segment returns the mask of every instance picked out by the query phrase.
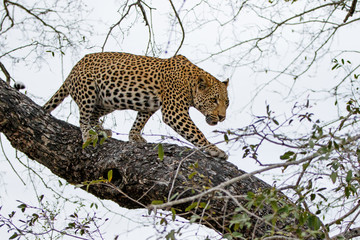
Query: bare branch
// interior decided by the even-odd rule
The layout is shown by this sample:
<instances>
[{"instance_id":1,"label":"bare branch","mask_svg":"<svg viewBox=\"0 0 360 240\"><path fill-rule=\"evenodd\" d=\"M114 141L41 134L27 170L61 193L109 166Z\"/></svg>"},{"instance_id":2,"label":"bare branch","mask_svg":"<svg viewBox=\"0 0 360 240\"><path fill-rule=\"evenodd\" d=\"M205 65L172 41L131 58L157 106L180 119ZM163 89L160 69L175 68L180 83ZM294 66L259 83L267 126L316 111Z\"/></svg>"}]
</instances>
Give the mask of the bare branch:
<instances>
[{"instance_id":1,"label":"bare branch","mask_svg":"<svg viewBox=\"0 0 360 240\"><path fill-rule=\"evenodd\" d=\"M145 20L145 25L147 26L151 26L150 25L147 18L146 12L144 8L141 3L143 1L139 0L138 0L137 5L140 9L143 16L144 22Z\"/></svg>"},{"instance_id":2,"label":"bare branch","mask_svg":"<svg viewBox=\"0 0 360 240\"><path fill-rule=\"evenodd\" d=\"M201 62L205 61L215 56L231 50L237 47L239 47L245 45L245 44L250 42L254 42L254 46L248 51L251 51L259 47L259 43L270 37L274 35L275 32L279 30L281 26L288 24L290 22L295 19L303 16L316 11L320 9L325 8L332 6L336 6L342 3L343 1L342 0L338 1L324 4L313 8L294 15L280 22L276 22L270 19L269 19L274 25L270 30L270 31L266 33L262 36L257 37L248 39L243 41L241 41L233 45L223 49L221 51L210 54L207 58L204 58Z\"/></svg>"},{"instance_id":3,"label":"bare branch","mask_svg":"<svg viewBox=\"0 0 360 240\"><path fill-rule=\"evenodd\" d=\"M129 5L128 8L126 3L124 6L124 10L127 7L127 8L126 12L125 12L119 20L119 21L112 25L109 30L106 36L103 44L101 48L102 53L103 52L110 36L115 27L119 26L122 22L127 16L129 14L132 7L139 7L144 19L145 23L146 26L150 26L149 22L148 21L144 7L142 6L142 2L143 1L139 0L138 1Z\"/></svg>"},{"instance_id":4,"label":"bare branch","mask_svg":"<svg viewBox=\"0 0 360 240\"><path fill-rule=\"evenodd\" d=\"M10 15L8 8L7 0L3 0L3 4L5 11L6 14L5 15L2 20L0 24L0 31L4 32L8 31L8 30L14 26L14 21ZM11 23L9 27L5 30L3 31L3 25L6 19L7 18L9 19Z\"/></svg>"},{"instance_id":5,"label":"bare branch","mask_svg":"<svg viewBox=\"0 0 360 240\"><path fill-rule=\"evenodd\" d=\"M354 13L356 8L357 0L353 0L352 3L352 4L343 22L345 22L343 23L347 22L348 18L353 16Z\"/></svg>"},{"instance_id":6,"label":"bare branch","mask_svg":"<svg viewBox=\"0 0 360 240\"><path fill-rule=\"evenodd\" d=\"M61 43L62 39L64 39L69 43L71 43L70 39L67 38L66 34L65 34L57 29L57 28L47 23L36 14L22 5L18 3L7 0L8 3L12 5L16 6L23 10L27 13L32 16L44 25L44 26L49 28L58 35L58 39L60 48L61 48Z\"/></svg>"},{"instance_id":7,"label":"bare branch","mask_svg":"<svg viewBox=\"0 0 360 240\"><path fill-rule=\"evenodd\" d=\"M8 83L10 86L10 79L11 79L10 75L4 65L0 62L0 67L6 78L7 85Z\"/></svg>"}]
</instances>

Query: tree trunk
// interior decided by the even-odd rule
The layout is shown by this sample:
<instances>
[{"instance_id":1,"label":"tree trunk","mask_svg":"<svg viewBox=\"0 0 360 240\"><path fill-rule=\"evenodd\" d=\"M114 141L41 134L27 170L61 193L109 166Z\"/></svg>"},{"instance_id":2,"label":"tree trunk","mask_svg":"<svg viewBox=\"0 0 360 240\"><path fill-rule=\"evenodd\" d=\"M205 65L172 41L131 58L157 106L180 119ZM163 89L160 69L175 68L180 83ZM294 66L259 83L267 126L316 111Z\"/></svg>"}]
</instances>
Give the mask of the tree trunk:
<instances>
[{"instance_id":1,"label":"tree trunk","mask_svg":"<svg viewBox=\"0 0 360 240\"><path fill-rule=\"evenodd\" d=\"M157 144L150 144L132 143L111 139L106 140L103 145L95 147L89 146L83 150L81 134L79 128L51 116L26 96L10 87L5 82L0 80L0 130L8 139L13 147L24 153L30 158L49 168L56 175L73 184L80 184L88 181L97 180L103 176L106 180L109 169L113 171L112 184L92 184L87 191L102 199L109 199L124 207L131 209L148 206L155 200L160 200L167 202L169 191L175 200L192 196L245 173L231 163L212 158L196 150L169 144L163 144L164 152L164 160L159 160ZM200 204L198 208L184 210L193 202L186 202L173 206L178 214L188 219L195 214L203 217L201 223L223 233L228 232L229 224L239 203L244 204L244 196L250 191L255 192L259 189L264 189L272 187L252 175L219 190L194 201L208 203L209 209ZM247 237L253 236L262 237L269 226L252 215L254 224L249 228L238 229ZM260 217L271 213L271 209L268 205L254 213ZM284 228L280 224L278 228Z\"/></svg>"}]
</instances>

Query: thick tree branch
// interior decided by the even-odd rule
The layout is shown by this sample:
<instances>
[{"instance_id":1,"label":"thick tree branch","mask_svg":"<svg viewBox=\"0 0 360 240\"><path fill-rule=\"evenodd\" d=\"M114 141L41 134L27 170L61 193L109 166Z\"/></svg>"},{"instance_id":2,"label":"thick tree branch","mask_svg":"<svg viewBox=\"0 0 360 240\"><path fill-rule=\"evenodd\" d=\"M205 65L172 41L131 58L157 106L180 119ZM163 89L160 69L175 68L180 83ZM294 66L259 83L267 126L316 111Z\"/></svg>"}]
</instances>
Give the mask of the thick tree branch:
<instances>
[{"instance_id":1,"label":"thick tree branch","mask_svg":"<svg viewBox=\"0 0 360 240\"><path fill-rule=\"evenodd\" d=\"M106 178L109 170L113 170L112 184L97 184L89 186L89 192L100 198L112 200L121 206L132 209L150 205L154 199L166 202L171 188L173 200L189 197L245 174L231 163L222 161L206 156L200 152L169 144L164 145L165 158L161 161L158 157L158 152L155 144L138 144L111 139L107 140L104 144L95 148L89 147L83 150L81 136L79 128L55 118L48 114L26 96L8 86L4 81L0 81L0 130L11 143L13 147L23 152L30 158L49 168L56 175L63 178L73 184L80 184L89 181L96 180L102 177ZM261 189L269 189L270 185L250 175L201 197L194 202L203 202L210 206L210 211L200 208L189 211L184 210L192 203L186 202L175 206L177 213L189 220L194 213L203 217L201 221L216 230L223 233L228 230L230 221L241 204L244 210L246 201L244 197L249 191L255 192ZM245 236L264 236L265 232L270 229L269 224L265 221L260 221L263 216L272 213L271 207L265 205L262 209L251 210L251 218L254 223L250 229L245 228L240 229ZM275 229L282 229L287 226L294 223L294 219L290 218L284 222L278 223ZM180 171L176 171L181 161ZM197 174L189 177L195 170Z\"/></svg>"}]
</instances>

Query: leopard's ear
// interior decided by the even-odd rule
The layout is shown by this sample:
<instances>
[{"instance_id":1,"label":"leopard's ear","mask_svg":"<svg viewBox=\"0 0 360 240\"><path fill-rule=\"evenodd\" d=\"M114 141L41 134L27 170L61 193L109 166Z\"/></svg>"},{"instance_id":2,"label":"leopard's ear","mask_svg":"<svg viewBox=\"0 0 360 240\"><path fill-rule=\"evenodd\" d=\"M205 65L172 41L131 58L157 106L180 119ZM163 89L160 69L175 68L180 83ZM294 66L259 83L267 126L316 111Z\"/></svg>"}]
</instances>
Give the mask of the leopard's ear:
<instances>
[{"instance_id":1,"label":"leopard's ear","mask_svg":"<svg viewBox=\"0 0 360 240\"><path fill-rule=\"evenodd\" d=\"M202 91L203 91L207 89L209 85L207 77L204 75L200 75L198 78L198 89Z\"/></svg>"},{"instance_id":2,"label":"leopard's ear","mask_svg":"<svg viewBox=\"0 0 360 240\"><path fill-rule=\"evenodd\" d=\"M227 88L229 84L229 78L222 82L223 83L224 83Z\"/></svg>"}]
</instances>

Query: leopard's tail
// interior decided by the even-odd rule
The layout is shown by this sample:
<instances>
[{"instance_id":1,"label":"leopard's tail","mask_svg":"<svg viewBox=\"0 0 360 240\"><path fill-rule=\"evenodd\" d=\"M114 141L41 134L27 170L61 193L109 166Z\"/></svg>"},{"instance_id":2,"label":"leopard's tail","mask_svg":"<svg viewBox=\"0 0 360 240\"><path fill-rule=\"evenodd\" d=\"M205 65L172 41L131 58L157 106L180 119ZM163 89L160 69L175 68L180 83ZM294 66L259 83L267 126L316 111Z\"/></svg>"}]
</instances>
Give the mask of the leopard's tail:
<instances>
[{"instance_id":1,"label":"leopard's tail","mask_svg":"<svg viewBox=\"0 0 360 240\"><path fill-rule=\"evenodd\" d=\"M50 113L52 111L69 95L69 92L67 86L67 78L62 85L57 91L47 102L43 107L43 109Z\"/></svg>"}]
</instances>

